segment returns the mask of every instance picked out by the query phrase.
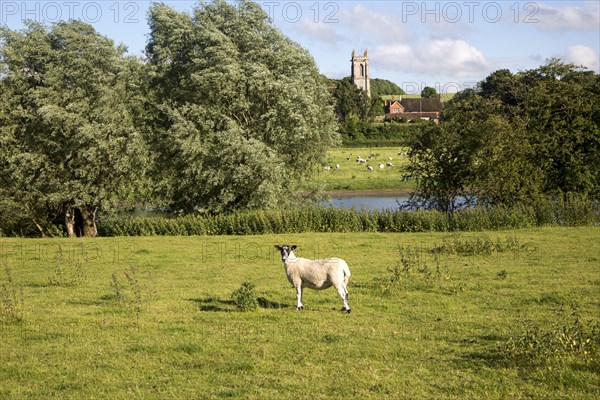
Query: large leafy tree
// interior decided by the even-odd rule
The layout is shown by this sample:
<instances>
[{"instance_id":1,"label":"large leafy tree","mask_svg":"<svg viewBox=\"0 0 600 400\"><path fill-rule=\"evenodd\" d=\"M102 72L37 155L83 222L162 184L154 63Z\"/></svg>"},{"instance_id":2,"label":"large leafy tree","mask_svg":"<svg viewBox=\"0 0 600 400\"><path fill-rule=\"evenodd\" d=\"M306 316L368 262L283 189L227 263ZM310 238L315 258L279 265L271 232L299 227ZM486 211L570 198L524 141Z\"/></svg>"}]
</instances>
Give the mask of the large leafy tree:
<instances>
[{"instance_id":1,"label":"large leafy tree","mask_svg":"<svg viewBox=\"0 0 600 400\"><path fill-rule=\"evenodd\" d=\"M553 59L539 68L513 74L507 70L496 71L480 83L478 90L466 90L455 96L445 109L442 122L423 131L413 139L410 152L411 162L407 169L408 175L416 180L418 189L412 199L415 205L451 211L460 206L458 199L476 197L480 204L503 205L534 202L540 195L554 197L573 192L595 199L600 198L600 79L598 74Z\"/></svg>"},{"instance_id":2,"label":"large leafy tree","mask_svg":"<svg viewBox=\"0 0 600 400\"><path fill-rule=\"evenodd\" d=\"M421 92L421 97L424 98L438 98L440 97L435 88L427 86L423 88L423 89Z\"/></svg>"},{"instance_id":3,"label":"large leafy tree","mask_svg":"<svg viewBox=\"0 0 600 400\"><path fill-rule=\"evenodd\" d=\"M0 85L0 197L4 212L17 215L44 236L55 219L63 223L68 236L82 235L96 236L96 212L129 195L143 172L143 148L140 136L134 126L128 101L131 86L128 78L140 63L124 58L124 49L116 46L112 41L98 34L90 25L76 21L58 23L50 28L37 23L29 23L24 31L0 30L0 58L2 69Z\"/></svg>"},{"instance_id":4,"label":"large leafy tree","mask_svg":"<svg viewBox=\"0 0 600 400\"><path fill-rule=\"evenodd\" d=\"M359 88L351 82L351 79L347 77L338 81L334 92L334 96L336 104L336 113L340 122L343 123L349 120L356 120L365 123L370 121L375 115L383 113L377 106L380 100L378 97L370 98L365 91Z\"/></svg>"},{"instance_id":5,"label":"large leafy tree","mask_svg":"<svg viewBox=\"0 0 600 400\"><path fill-rule=\"evenodd\" d=\"M149 12L150 38L147 48L149 76L149 106L152 111L148 124L148 141L152 146L156 167L154 174L158 193L174 206L187 211L200 209L216 212L245 208L271 207L283 204L291 199L316 162L324 160L326 148L338 143L334 114L326 84L309 53L280 33L259 6L249 1L241 1L235 5L220 0L205 4L199 4L191 14L178 12L163 4L155 4Z\"/></svg>"}]
</instances>

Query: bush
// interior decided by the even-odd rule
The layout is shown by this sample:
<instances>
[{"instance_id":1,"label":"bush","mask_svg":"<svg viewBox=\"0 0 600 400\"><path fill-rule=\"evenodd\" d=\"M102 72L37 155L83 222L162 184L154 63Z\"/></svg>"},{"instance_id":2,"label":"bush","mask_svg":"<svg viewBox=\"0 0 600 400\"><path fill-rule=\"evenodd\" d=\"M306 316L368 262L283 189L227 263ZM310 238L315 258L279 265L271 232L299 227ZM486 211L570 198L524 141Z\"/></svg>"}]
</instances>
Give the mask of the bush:
<instances>
[{"instance_id":1,"label":"bush","mask_svg":"<svg viewBox=\"0 0 600 400\"><path fill-rule=\"evenodd\" d=\"M238 311L255 311L258 307L258 303L256 298L255 289L255 285L251 282L246 281L242 283L241 287L237 289L233 292L231 296L234 303Z\"/></svg>"}]
</instances>

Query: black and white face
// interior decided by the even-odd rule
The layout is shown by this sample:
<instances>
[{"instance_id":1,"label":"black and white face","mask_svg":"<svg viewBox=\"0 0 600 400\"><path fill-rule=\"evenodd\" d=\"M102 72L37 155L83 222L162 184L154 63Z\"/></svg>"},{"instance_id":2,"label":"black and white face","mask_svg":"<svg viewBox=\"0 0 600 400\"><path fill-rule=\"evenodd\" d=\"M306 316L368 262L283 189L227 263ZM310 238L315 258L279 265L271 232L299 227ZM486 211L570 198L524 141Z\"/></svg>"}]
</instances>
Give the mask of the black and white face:
<instances>
[{"instance_id":1,"label":"black and white face","mask_svg":"<svg viewBox=\"0 0 600 400\"><path fill-rule=\"evenodd\" d=\"M275 245L274 247L281 252L282 261L285 263L289 256L297 247L296 245L290 245L292 246L287 245L279 246L280 245Z\"/></svg>"}]
</instances>

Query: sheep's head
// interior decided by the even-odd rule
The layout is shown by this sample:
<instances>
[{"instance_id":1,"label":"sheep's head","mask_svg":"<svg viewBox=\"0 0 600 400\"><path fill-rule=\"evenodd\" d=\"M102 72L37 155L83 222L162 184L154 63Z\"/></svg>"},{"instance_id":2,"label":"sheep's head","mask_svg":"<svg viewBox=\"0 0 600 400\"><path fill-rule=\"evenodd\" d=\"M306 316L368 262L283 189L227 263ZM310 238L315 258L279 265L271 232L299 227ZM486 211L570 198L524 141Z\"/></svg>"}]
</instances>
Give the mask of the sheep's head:
<instances>
[{"instance_id":1,"label":"sheep's head","mask_svg":"<svg viewBox=\"0 0 600 400\"><path fill-rule=\"evenodd\" d=\"M292 246L287 245L279 246L280 245L275 245L274 247L281 252L282 261L285 263L290 255L297 247L297 245L290 245Z\"/></svg>"}]
</instances>

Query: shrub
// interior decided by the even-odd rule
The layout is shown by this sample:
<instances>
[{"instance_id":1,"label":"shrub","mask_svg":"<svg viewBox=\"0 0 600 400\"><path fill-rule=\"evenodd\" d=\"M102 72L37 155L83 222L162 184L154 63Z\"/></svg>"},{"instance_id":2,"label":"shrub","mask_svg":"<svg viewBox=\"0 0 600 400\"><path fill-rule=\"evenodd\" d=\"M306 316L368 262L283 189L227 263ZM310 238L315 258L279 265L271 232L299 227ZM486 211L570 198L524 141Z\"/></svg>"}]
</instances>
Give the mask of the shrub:
<instances>
[{"instance_id":1,"label":"shrub","mask_svg":"<svg viewBox=\"0 0 600 400\"><path fill-rule=\"evenodd\" d=\"M11 272L7 266L3 266L3 267L7 282L0 285L0 322L4 323L7 322L19 322L23 320L23 306L24 296L23 287L16 285Z\"/></svg>"},{"instance_id":2,"label":"shrub","mask_svg":"<svg viewBox=\"0 0 600 400\"><path fill-rule=\"evenodd\" d=\"M255 311L258 307L258 303L256 297L255 290L255 286L252 282L246 281L242 283L241 287L237 289L232 293L231 297L236 307L240 311Z\"/></svg>"}]
</instances>

